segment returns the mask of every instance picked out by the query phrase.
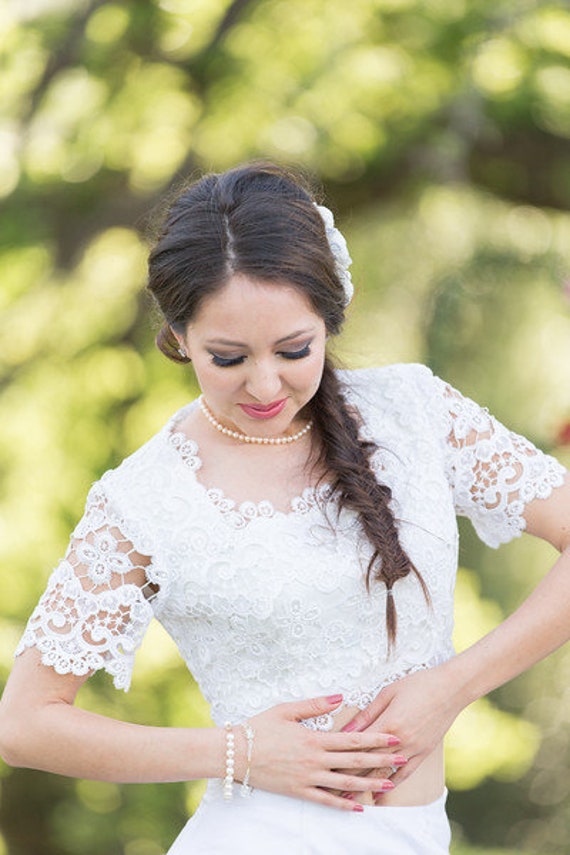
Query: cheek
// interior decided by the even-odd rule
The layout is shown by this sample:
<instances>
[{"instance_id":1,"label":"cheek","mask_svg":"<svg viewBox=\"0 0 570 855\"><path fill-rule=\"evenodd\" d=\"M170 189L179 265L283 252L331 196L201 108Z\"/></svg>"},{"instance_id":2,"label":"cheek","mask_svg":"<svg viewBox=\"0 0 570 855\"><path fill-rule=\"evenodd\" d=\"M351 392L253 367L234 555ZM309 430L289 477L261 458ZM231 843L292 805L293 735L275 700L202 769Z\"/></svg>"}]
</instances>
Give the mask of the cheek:
<instances>
[{"instance_id":1,"label":"cheek","mask_svg":"<svg viewBox=\"0 0 570 855\"><path fill-rule=\"evenodd\" d=\"M194 368L197 380L201 388L206 394L207 390L211 396L223 395L235 388L239 385L239 372L234 369L224 369L207 362L200 364L194 364Z\"/></svg>"},{"instance_id":2,"label":"cheek","mask_svg":"<svg viewBox=\"0 0 570 855\"><path fill-rule=\"evenodd\" d=\"M311 390L311 393L314 393L320 384L323 370L324 356L316 355L298 367L296 375L297 384L301 387Z\"/></svg>"}]
</instances>

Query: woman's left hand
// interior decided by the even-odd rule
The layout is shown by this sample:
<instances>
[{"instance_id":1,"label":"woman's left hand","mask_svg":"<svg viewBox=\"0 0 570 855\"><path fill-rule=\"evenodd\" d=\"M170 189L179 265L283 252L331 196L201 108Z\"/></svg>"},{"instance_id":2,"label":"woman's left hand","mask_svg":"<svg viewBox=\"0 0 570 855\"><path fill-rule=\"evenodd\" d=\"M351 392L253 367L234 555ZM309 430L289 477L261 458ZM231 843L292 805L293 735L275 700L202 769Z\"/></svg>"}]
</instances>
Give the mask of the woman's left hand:
<instances>
[{"instance_id":1,"label":"woman's left hand","mask_svg":"<svg viewBox=\"0 0 570 855\"><path fill-rule=\"evenodd\" d=\"M360 712L341 729L346 732L376 730L393 734L401 740L397 751L408 758L408 763L396 771L391 779L396 785L409 777L440 742L465 704L451 677L452 667L447 663L430 669L416 672L385 687L366 709Z\"/></svg>"}]
</instances>

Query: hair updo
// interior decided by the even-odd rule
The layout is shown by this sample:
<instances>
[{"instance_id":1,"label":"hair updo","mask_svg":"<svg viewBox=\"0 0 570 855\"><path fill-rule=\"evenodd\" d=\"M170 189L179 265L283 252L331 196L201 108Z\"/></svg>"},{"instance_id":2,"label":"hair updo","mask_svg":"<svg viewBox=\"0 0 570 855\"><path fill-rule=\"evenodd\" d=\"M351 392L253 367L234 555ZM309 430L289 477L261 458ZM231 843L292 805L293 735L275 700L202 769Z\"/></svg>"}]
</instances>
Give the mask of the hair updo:
<instances>
[{"instance_id":1,"label":"hair updo","mask_svg":"<svg viewBox=\"0 0 570 855\"><path fill-rule=\"evenodd\" d=\"M286 281L295 285L309 298L316 313L323 319L328 335L338 334L344 319L344 291L335 269L335 261L326 236L324 224L310 193L299 181L282 168L264 163L238 167L220 175L209 174L185 189L171 205L161 234L149 260L149 288L156 299L166 322L158 335L157 344L164 354L175 361L189 361L178 354L178 344L171 331L183 332L200 307L202 300L224 286L232 275L239 273L252 278Z\"/></svg>"},{"instance_id":2,"label":"hair updo","mask_svg":"<svg viewBox=\"0 0 570 855\"><path fill-rule=\"evenodd\" d=\"M252 163L218 174L208 174L183 190L170 206L161 231L149 258L148 287L163 314L164 323L157 337L157 346L169 358L177 362L190 361L180 353L174 331L183 334L204 300L225 286L234 274L295 285L310 301L315 312L323 319L328 335L337 335L344 320L345 291L336 271L335 260L325 232L325 226L308 186L284 168L268 163ZM426 586L400 544L396 524L389 506L391 490L378 482L369 464L376 444L360 439L358 416L347 406L331 361L327 355L320 385L309 405L314 422L313 441L319 445L319 464L326 473L340 506L354 509L373 548L365 579L368 586L372 577L385 584L387 629L390 644L395 640L397 622L392 588L396 580L414 572L427 595Z\"/></svg>"}]
</instances>

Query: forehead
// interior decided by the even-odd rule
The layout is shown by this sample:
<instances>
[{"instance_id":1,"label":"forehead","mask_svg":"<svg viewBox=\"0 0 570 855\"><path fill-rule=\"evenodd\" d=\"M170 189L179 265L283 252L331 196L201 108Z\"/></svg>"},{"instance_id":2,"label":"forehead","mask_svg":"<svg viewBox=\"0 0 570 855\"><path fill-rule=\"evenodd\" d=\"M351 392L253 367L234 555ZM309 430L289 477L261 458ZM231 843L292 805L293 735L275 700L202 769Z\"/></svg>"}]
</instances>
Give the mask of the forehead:
<instances>
[{"instance_id":1,"label":"forehead","mask_svg":"<svg viewBox=\"0 0 570 855\"><path fill-rule=\"evenodd\" d=\"M224 287L203 301L197 314L188 326L189 331L204 337L220 336L242 340L264 334L274 339L291 334L296 329L325 326L323 320L315 311L308 297L296 286L286 282L259 280L235 274Z\"/></svg>"}]
</instances>

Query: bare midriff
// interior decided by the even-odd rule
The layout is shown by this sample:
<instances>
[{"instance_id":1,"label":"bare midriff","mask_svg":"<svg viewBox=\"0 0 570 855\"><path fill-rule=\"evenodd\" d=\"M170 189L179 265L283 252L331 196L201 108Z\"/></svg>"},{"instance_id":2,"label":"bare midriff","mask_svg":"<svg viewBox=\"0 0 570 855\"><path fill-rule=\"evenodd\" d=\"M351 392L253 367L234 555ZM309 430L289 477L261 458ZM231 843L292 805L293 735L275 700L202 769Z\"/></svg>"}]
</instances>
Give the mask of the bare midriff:
<instances>
[{"instance_id":1,"label":"bare midriff","mask_svg":"<svg viewBox=\"0 0 570 855\"><path fill-rule=\"evenodd\" d=\"M385 793L376 804L380 807L384 805L389 806L412 806L428 804L436 800L442 795L445 784L444 774L443 743L440 743L426 758L418 768L406 779L399 784L397 776L395 780L395 789ZM358 708L352 707L345 707L334 716L334 724L333 731L338 731L359 712ZM356 800L364 805L375 805L371 793L356 794ZM400 753L407 758L406 746L403 744L393 749L386 749L393 753ZM390 767L379 772L375 777L386 777L391 776Z\"/></svg>"}]
</instances>

